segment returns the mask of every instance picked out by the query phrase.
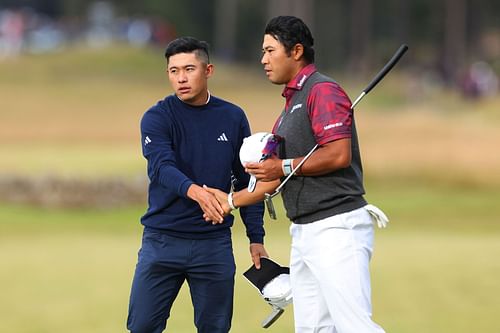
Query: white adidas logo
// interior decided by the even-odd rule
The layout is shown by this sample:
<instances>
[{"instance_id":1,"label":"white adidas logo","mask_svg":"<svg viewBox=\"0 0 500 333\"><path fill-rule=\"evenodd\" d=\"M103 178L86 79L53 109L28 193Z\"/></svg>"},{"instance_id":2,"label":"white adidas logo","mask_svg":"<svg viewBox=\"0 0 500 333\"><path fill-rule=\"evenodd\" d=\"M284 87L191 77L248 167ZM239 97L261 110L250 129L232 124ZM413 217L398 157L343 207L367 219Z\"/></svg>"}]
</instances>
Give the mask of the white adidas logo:
<instances>
[{"instance_id":1,"label":"white adidas logo","mask_svg":"<svg viewBox=\"0 0 500 333\"><path fill-rule=\"evenodd\" d=\"M228 141L228 139L225 133L224 132L218 137L217 141L221 141L226 142Z\"/></svg>"},{"instance_id":2,"label":"white adidas logo","mask_svg":"<svg viewBox=\"0 0 500 333\"><path fill-rule=\"evenodd\" d=\"M144 144L145 146L153 141L147 136L146 137L144 141Z\"/></svg>"}]
</instances>

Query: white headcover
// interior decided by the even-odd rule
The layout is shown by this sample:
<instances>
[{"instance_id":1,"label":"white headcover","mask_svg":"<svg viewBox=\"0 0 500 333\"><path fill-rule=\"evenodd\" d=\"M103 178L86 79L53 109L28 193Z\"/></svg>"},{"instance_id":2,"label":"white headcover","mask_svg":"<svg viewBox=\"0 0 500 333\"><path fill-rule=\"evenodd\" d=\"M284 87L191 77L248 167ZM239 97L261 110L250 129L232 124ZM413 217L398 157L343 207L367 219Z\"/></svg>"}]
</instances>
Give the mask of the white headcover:
<instances>
[{"instance_id":1,"label":"white headcover","mask_svg":"<svg viewBox=\"0 0 500 333\"><path fill-rule=\"evenodd\" d=\"M283 310L288 304L292 303L293 300L289 274L281 274L269 281L265 286L262 291L262 296L266 301L275 306Z\"/></svg>"},{"instance_id":2,"label":"white headcover","mask_svg":"<svg viewBox=\"0 0 500 333\"><path fill-rule=\"evenodd\" d=\"M260 295L272 308L272 313L265 318L262 323L262 328L268 328L283 314L285 307L293 301L289 271L289 267L282 266L271 259L266 257L261 257L260 262L261 266L259 270L253 265L243 273L243 276L258 290Z\"/></svg>"},{"instance_id":3,"label":"white headcover","mask_svg":"<svg viewBox=\"0 0 500 333\"><path fill-rule=\"evenodd\" d=\"M240 160L243 166L247 163L252 162L258 162L262 159L265 147L270 139L274 138L274 134L265 132L258 132L248 137L244 138L239 154Z\"/></svg>"},{"instance_id":4,"label":"white headcover","mask_svg":"<svg viewBox=\"0 0 500 333\"><path fill-rule=\"evenodd\" d=\"M248 137L244 138L239 154L241 164L245 166L246 163L253 162L259 162L265 158L265 154L264 149L267 145L269 140L274 139L274 134L265 132L258 132ZM248 187L248 192L253 192L255 188L256 183L256 179L252 174L250 180Z\"/></svg>"}]
</instances>

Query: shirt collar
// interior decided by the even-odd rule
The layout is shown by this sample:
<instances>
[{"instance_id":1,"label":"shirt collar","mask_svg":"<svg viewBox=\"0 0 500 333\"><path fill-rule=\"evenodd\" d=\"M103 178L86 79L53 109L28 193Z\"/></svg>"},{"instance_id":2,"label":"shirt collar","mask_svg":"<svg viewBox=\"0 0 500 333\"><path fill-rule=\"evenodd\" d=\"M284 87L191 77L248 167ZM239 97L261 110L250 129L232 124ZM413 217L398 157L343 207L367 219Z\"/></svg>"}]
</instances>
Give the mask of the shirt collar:
<instances>
[{"instance_id":1,"label":"shirt collar","mask_svg":"<svg viewBox=\"0 0 500 333\"><path fill-rule=\"evenodd\" d=\"M290 89L297 90L301 90L304 84L310 75L317 71L316 66L313 64L308 64L307 66L303 67L295 77L286 85L282 94L284 96L285 96L285 92Z\"/></svg>"}]
</instances>

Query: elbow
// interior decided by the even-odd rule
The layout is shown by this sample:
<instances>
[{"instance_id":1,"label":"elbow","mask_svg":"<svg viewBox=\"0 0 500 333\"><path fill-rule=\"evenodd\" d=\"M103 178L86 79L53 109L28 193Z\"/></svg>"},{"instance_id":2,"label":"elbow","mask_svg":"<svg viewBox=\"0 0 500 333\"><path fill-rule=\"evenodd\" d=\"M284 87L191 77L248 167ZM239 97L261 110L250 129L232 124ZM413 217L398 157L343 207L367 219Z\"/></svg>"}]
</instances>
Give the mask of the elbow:
<instances>
[{"instance_id":1,"label":"elbow","mask_svg":"<svg viewBox=\"0 0 500 333\"><path fill-rule=\"evenodd\" d=\"M350 154L343 154L343 155L339 157L337 161L337 165L336 165L338 169L341 169L349 167L351 164L352 159Z\"/></svg>"}]
</instances>

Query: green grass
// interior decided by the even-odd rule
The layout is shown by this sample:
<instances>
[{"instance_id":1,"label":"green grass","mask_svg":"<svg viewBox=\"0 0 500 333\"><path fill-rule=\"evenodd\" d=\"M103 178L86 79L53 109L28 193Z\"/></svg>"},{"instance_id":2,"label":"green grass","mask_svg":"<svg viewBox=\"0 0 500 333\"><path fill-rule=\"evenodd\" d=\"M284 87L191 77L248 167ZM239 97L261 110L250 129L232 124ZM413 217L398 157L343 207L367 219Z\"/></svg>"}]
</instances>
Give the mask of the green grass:
<instances>
[{"instance_id":1,"label":"green grass","mask_svg":"<svg viewBox=\"0 0 500 333\"><path fill-rule=\"evenodd\" d=\"M497 296L500 292L500 262L497 257L500 253L500 210L495 204L498 200L499 192L450 188L446 186L422 187L392 184L389 189L370 182L370 201L384 209L391 219L389 229L377 229L375 251L372 261L372 283L374 318L390 332L401 333L434 332L468 332L497 333L500 327L494 316L500 309L500 301ZM0 205L0 282L2 298L0 305L0 331L22 333L57 332L124 332L130 284L140 242L141 230L138 219L144 210L143 206L109 210L83 209L56 210L12 205ZM233 333L260 332L259 324L269 311L268 307L240 274L250 265L248 244L239 221L234 228L234 247L237 264L236 293ZM280 206L278 222L266 219L266 246L271 255L283 264L287 264L289 246L288 223ZM184 287L174 306L168 332L195 332L192 322L192 311L188 291ZM293 316L290 308L272 329L277 332L293 332Z\"/></svg>"},{"instance_id":2,"label":"green grass","mask_svg":"<svg viewBox=\"0 0 500 333\"><path fill-rule=\"evenodd\" d=\"M500 251L500 237L498 233L484 234L464 234L428 231L391 234L390 230L378 232L375 257L372 266L374 305L374 314L389 332L499 332L500 326L494 316L500 309L500 302L496 296L500 290L498 275L500 271L500 265L496 257Z\"/></svg>"},{"instance_id":3,"label":"green grass","mask_svg":"<svg viewBox=\"0 0 500 333\"><path fill-rule=\"evenodd\" d=\"M495 232L500 233L500 188L494 187L463 186L446 182L429 182L425 179L412 179L408 180L398 179L368 179L365 185L367 192L367 199L384 208L395 222L393 226L395 231L400 229L404 231L414 230L419 231L425 230L430 231L437 230L441 232L453 233L458 232L474 233Z\"/></svg>"}]
</instances>

